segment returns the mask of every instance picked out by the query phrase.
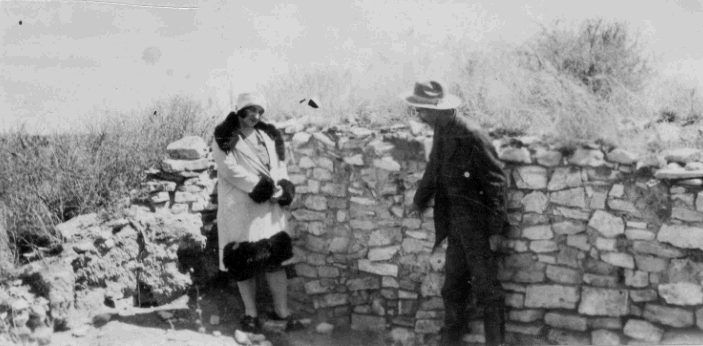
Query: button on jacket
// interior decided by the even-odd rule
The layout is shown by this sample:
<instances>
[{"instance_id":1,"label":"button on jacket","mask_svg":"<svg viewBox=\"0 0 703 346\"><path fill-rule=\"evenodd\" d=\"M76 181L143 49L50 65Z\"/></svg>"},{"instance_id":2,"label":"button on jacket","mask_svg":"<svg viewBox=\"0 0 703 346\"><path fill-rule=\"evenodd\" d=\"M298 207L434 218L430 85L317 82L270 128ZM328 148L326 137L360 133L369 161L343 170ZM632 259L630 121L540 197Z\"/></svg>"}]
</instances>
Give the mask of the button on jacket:
<instances>
[{"instance_id":1,"label":"button on jacket","mask_svg":"<svg viewBox=\"0 0 703 346\"><path fill-rule=\"evenodd\" d=\"M435 248L449 235L451 225L462 228L462 232L484 232L485 236L502 233L506 219L506 187L507 181L495 149L487 135L463 116L454 115L439 119L435 129L432 149L427 167L414 198L414 203L422 209L426 208L430 200L434 196L434 216L436 233Z\"/></svg>"}]
</instances>

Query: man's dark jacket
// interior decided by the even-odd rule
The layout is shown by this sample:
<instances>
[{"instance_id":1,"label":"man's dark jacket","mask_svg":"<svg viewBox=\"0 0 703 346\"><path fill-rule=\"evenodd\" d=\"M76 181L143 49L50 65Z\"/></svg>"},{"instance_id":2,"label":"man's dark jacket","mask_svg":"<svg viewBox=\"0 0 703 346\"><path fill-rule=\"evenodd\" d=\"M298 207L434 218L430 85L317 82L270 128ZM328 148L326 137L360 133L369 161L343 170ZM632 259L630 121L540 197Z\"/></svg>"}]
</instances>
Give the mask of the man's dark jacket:
<instances>
[{"instance_id":1,"label":"man's dark jacket","mask_svg":"<svg viewBox=\"0 0 703 346\"><path fill-rule=\"evenodd\" d=\"M494 234L502 234L506 220L506 178L494 147L489 138L482 130L468 121L464 116L452 115L439 119L435 129L432 149L427 167L414 198L414 203L423 211L434 196L435 248L449 235L450 227L460 227L462 232L483 232L487 237Z\"/></svg>"}]
</instances>

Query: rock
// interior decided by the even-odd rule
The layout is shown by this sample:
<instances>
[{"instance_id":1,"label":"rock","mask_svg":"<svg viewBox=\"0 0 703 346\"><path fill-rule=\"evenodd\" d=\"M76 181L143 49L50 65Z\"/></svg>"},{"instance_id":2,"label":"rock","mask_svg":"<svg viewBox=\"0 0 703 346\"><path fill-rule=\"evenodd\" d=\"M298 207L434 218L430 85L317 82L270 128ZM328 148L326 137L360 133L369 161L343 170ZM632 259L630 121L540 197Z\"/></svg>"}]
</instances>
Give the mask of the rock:
<instances>
[{"instance_id":1,"label":"rock","mask_svg":"<svg viewBox=\"0 0 703 346\"><path fill-rule=\"evenodd\" d=\"M41 292L48 301L52 319L55 327L62 328L68 323L69 313L74 307L74 293L75 277L73 269L71 265L60 262L55 262L32 268L23 274L23 280L36 292Z\"/></svg>"},{"instance_id":2,"label":"rock","mask_svg":"<svg viewBox=\"0 0 703 346\"><path fill-rule=\"evenodd\" d=\"M562 161L563 158L561 153L558 151L546 150L542 148L538 148L535 153L534 157L540 165L550 167L558 166Z\"/></svg>"},{"instance_id":3,"label":"rock","mask_svg":"<svg viewBox=\"0 0 703 346\"><path fill-rule=\"evenodd\" d=\"M343 161L348 164L354 166L364 166L363 154L358 154L352 156L343 158Z\"/></svg>"},{"instance_id":4,"label":"rock","mask_svg":"<svg viewBox=\"0 0 703 346\"><path fill-rule=\"evenodd\" d=\"M630 319L626 324L623 331L625 335L635 339L641 340L655 344L657 344L661 341L664 331L664 330L646 321L642 320L634 319Z\"/></svg>"},{"instance_id":5,"label":"rock","mask_svg":"<svg viewBox=\"0 0 703 346\"><path fill-rule=\"evenodd\" d=\"M634 269L635 267L634 257L628 253L610 252L604 252L600 254L600 258L602 261L618 267L621 267L630 269Z\"/></svg>"},{"instance_id":6,"label":"rock","mask_svg":"<svg viewBox=\"0 0 703 346\"><path fill-rule=\"evenodd\" d=\"M509 162L524 163L528 164L532 162L530 153L528 149L524 147L519 148L511 147L507 147L505 148L500 148L496 151L498 151L498 158L503 161Z\"/></svg>"},{"instance_id":7,"label":"rock","mask_svg":"<svg viewBox=\"0 0 703 346\"><path fill-rule=\"evenodd\" d=\"M657 241L669 243L680 248L684 248L703 249L703 228L676 224L663 224L657 236Z\"/></svg>"},{"instance_id":8,"label":"rock","mask_svg":"<svg viewBox=\"0 0 703 346\"><path fill-rule=\"evenodd\" d=\"M581 316L575 315L558 313L554 312L548 312L545 316L545 323L553 327L566 329L578 331L586 331L587 327L587 322L586 318Z\"/></svg>"},{"instance_id":9,"label":"rock","mask_svg":"<svg viewBox=\"0 0 703 346\"><path fill-rule=\"evenodd\" d=\"M525 212L535 212L541 214L545 211L548 205L549 200L545 194L539 191L535 191L527 195L523 198L521 202L525 207Z\"/></svg>"},{"instance_id":10,"label":"rock","mask_svg":"<svg viewBox=\"0 0 703 346\"><path fill-rule=\"evenodd\" d=\"M625 226L622 218L613 215L605 211L601 210L596 210L593 215L589 221L588 226L594 228L606 237L614 237L620 234L624 233Z\"/></svg>"},{"instance_id":11,"label":"rock","mask_svg":"<svg viewBox=\"0 0 703 346\"><path fill-rule=\"evenodd\" d=\"M625 271L625 284L630 287L643 288L649 286L649 276L647 272L627 269Z\"/></svg>"},{"instance_id":12,"label":"rock","mask_svg":"<svg viewBox=\"0 0 703 346\"><path fill-rule=\"evenodd\" d=\"M398 266L394 264L384 263L372 262L368 260L359 260L358 264L359 266L359 270L363 272L368 272L374 274L385 276L389 276L398 277Z\"/></svg>"},{"instance_id":13,"label":"rock","mask_svg":"<svg viewBox=\"0 0 703 346\"><path fill-rule=\"evenodd\" d=\"M547 172L544 167L536 166L521 166L515 169L514 169L512 174L518 188L523 189L529 189L538 190L543 189L547 187Z\"/></svg>"},{"instance_id":14,"label":"rock","mask_svg":"<svg viewBox=\"0 0 703 346\"><path fill-rule=\"evenodd\" d=\"M248 334L238 329L234 331L234 338L237 343L241 345L251 345L252 343L250 339L249 338Z\"/></svg>"},{"instance_id":15,"label":"rock","mask_svg":"<svg viewBox=\"0 0 703 346\"><path fill-rule=\"evenodd\" d=\"M314 306L316 309L321 308L325 308L343 305L349 304L349 295L345 293L329 293L331 294L326 294L318 297L314 297L313 300Z\"/></svg>"},{"instance_id":16,"label":"rock","mask_svg":"<svg viewBox=\"0 0 703 346\"><path fill-rule=\"evenodd\" d=\"M45 326L40 326L34 330L31 337L41 346L50 345L52 341L52 336L54 331L52 328Z\"/></svg>"},{"instance_id":17,"label":"rock","mask_svg":"<svg viewBox=\"0 0 703 346\"><path fill-rule=\"evenodd\" d=\"M581 166L598 167L604 165L604 155L602 151L598 150L593 150L581 148L578 148L574 153L568 160L569 163L574 165Z\"/></svg>"},{"instance_id":18,"label":"rock","mask_svg":"<svg viewBox=\"0 0 703 346\"><path fill-rule=\"evenodd\" d=\"M509 320L527 323L537 321L542 319L544 315L544 310L530 309L524 310L510 309L509 314Z\"/></svg>"},{"instance_id":19,"label":"rock","mask_svg":"<svg viewBox=\"0 0 703 346\"><path fill-rule=\"evenodd\" d=\"M659 295L669 304L680 305L698 305L703 304L703 287L697 284L686 282L676 282L678 283L660 284L658 288Z\"/></svg>"},{"instance_id":20,"label":"rock","mask_svg":"<svg viewBox=\"0 0 703 346\"><path fill-rule=\"evenodd\" d=\"M589 334L572 332L556 329L550 329L547 335L547 339L554 342L559 345L591 345Z\"/></svg>"},{"instance_id":21,"label":"rock","mask_svg":"<svg viewBox=\"0 0 703 346\"><path fill-rule=\"evenodd\" d=\"M703 345L703 331L697 330L693 330L689 329L687 330L673 329L665 332L661 341L661 345Z\"/></svg>"},{"instance_id":22,"label":"rock","mask_svg":"<svg viewBox=\"0 0 703 346\"><path fill-rule=\"evenodd\" d=\"M613 210L626 212L627 213L638 218L643 217L642 213L632 202L624 200L614 199L608 199L608 206Z\"/></svg>"},{"instance_id":23,"label":"rock","mask_svg":"<svg viewBox=\"0 0 703 346\"><path fill-rule=\"evenodd\" d=\"M203 171L207 169L211 164L209 160L205 158L195 160L181 160L167 159L162 161L161 166L162 170L168 173L179 173L185 171L189 172L196 171Z\"/></svg>"},{"instance_id":24,"label":"rock","mask_svg":"<svg viewBox=\"0 0 703 346\"><path fill-rule=\"evenodd\" d=\"M575 188L567 190L559 191L550 193L550 202L554 204L572 207L582 208L582 209L586 208L585 197L585 193L583 188Z\"/></svg>"},{"instance_id":25,"label":"rock","mask_svg":"<svg viewBox=\"0 0 703 346\"><path fill-rule=\"evenodd\" d=\"M692 311L671 307L647 303L643 313L644 318L649 321L663 324L678 328L689 327L694 324L694 314Z\"/></svg>"},{"instance_id":26,"label":"rock","mask_svg":"<svg viewBox=\"0 0 703 346\"><path fill-rule=\"evenodd\" d=\"M208 147L203 138L198 136L187 136L169 144L166 149L170 157L170 158L178 160L196 160L204 158L207 155Z\"/></svg>"},{"instance_id":27,"label":"rock","mask_svg":"<svg viewBox=\"0 0 703 346\"><path fill-rule=\"evenodd\" d=\"M89 330L89 326L84 325L77 328L74 328L71 332L72 336L80 338L86 336Z\"/></svg>"},{"instance_id":28,"label":"rock","mask_svg":"<svg viewBox=\"0 0 703 346\"><path fill-rule=\"evenodd\" d=\"M684 164L693 161L698 161L701 159L702 155L701 151L697 149L691 148L678 148L676 149L668 150L664 158L670 162L675 162Z\"/></svg>"},{"instance_id":29,"label":"rock","mask_svg":"<svg viewBox=\"0 0 703 346\"><path fill-rule=\"evenodd\" d=\"M591 332L592 345L621 345L620 334L606 329L599 329Z\"/></svg>"},{"instance_id":30,"label":"rock","mask_svg":"<svg viewBox=\"0 0 703 346\"><path fill-rule=\"evenodd\" d=\"M581 283L582 279L581 273L577 270L551 265L547 266L546 274L547 278L555 282L562 283L573 284L577 284Z\"/></svg>"},{"instance_id":31,"label":"rock","mask_svg":"<svg viewBox=\"0 0 703 346\"><path fill-rule=\"evenodd\" d=\"M90 241L84 241L77 244L76 244L72 247L75 252L79 254L90 252L95 250L95 248L92 242Z\"/></svg>"},{"instance_id":32,"label":"rock","mask_svg":"<svg viewBox=\"0 0 703 346\"><path fill-rule=\"evenodd\" d=\"M703 170L695 171L688 171L681 169L662 168L655 172L654 177L661 180L670 179L692 179L703 178Z\"/></svg>"},{"instance_id":33,"label":"rock","mask_svg":"<svg viewBox=\"0 0 703 346\"><path fill-rule=\"evenodd\" d=\"M656 291L652 289L644 289L640 290L631 290L629 291L630 297L634 303L653 301L655 300L659 297L658 296Z\"/></svg>"},{"instance_id":34,"label":"rock","mask_svg":"<svg viewBox=\"0 0 703 346\"><path fill-rule=\"evenodd\" d=\"M381 330L385 330L386 326L386 322L384 316L379 316L365 315L352 313L351 318L351 328L354 330L375 330L379 331Z\"/></svg>"},{"instance_id":35,"label":"rock","mask_svg":"<svg viewBox=\"0 0 703 346\"><path fill-rule=\"evenodd\" d=\"M77 216L63 223L56 225L55 228L58 232L65 240L69 240L78 232L83 229L85 229L98 224L99 222L98 217L96 213L86 214Z\"/></svg>"},{"instance_id":36,"label":"rock","mask_svg":"<svg viewBox=\"0 0 703 346\"><path fill-rule=\"evenodd\" d=\"M332 333L334 329L334 325L324 322L322 322L316 326L315 331L320 334L330 334Z\"/></svg>"},{"instance_id":37,"label":"rock","mask_svg":"<svg viewBox=\"0 0 703 346\"><path fill-rule=\"evenodd\" d=\"M635 163L638 159L638 155L625 150L620 148L617 148L610 152L606 156L607 160L625 165L629 165Z\"/></svg>"},{"instance_id":38,"label":"rock","mask_svg":"<svg viewBox=\"0 0 703 346\"><path fill-rule=\"evenodd\" d=\"M542 334L545 325L533 323L527 324L505 323L505 331L508 333L515 333L529 335L538 335Z\"/></svg>"},{"instance_id":39,"label":"rock","mask_svg":"<svg viewBox=\"0 0 703 346\"><path fill-rule=\"evenodd\" d=\"M373 164L373 166L379 169L394 172L400 171L400 164L391 158L389 157L385 157L381 159L374 159Z\"/></svg>"},{"instance_id":40,"label":"rock","mask_svg":"<svg viewBox=\"0 0 703 346\"><path fill-rule=\"evenodd\" d=\"M571 221L565 221L561 222L552 224L552 229L556 234L565 235L575 234L580 233L586 230L586 225L582 223L579 223Z\"/></svg>"},{"instance_id":41,"label":"rock","mask_svg":"<svg viewBox=\"0 0 703 346\"><path fill-rule=\"evenodd\" d=\"M428 273L422 282L421 289L421 293L423 297L437 296L441 296L441 289L444 283L444 275L439 273Z\"/></svg>"},{"instance_id":42,"label":"rock","mask_svg":"<svg viewBox=\"0 0 703 346\"><path fill-rule=\"evenodd\" d=\"M703 213L702 213L684 208L674 207L672 209L671 217L674 219L691 222L699 222L703 221Z\"/></svg>"},{"instance_id":43,"label":"rock","mask_svg":"<svg viewBox=\"0 0 703 346\"><path fill-rule=\"evenodd\" d=\"M525 303L525 307L532 308L564 308L571 309L575 308L579 298L579 288L571 286L551 285L529 285L526 290Z\"/></svg>"},{"instance_id":44,"label":"rock","mask_svg":"<svg viewBox=\"0 0 703 346\"><path fill-rule=\"evenodd\" d=\"M629 314L629 295L627 290L623 290L602 288L598 288L582 286L581 302L578 308L578 313L593 316L623 316Z\"/></svg>"},{"instance_id":45,"label":"rock","mask_svg":"<svg viewBox=\"0 0 703 346\"><path fill-rule=\"evenodd\" d=\"M542 225L538 226L528 227L522 230L522 236L528 239L533 240L541 240L552 239L554 235L549 225Z\"/></svg>"},{"instance_id":46,"label":"rock","mask_svg":"<svg viewBox=\"0 0 703 346\"><path fill-rule=\"evenodd\" d=\"M561 190L567 188L579 187L583 185L582 177L580 169L575 167L556 167L547 188L550 191L554 191Z\"/></svg>"},{"instance_id":47,"label":"rock","mask_svg":"<svg viewBox=\"0 0 703 346\"><path fill-rule=\"evenodd\" d=\"M668 244L661 243L657 241L633 241L632 246L634 251L640 253L647 254L651 254L660 257L674 258L683 257L684 253L679 249Z\"/></svg>"}]
</instances>

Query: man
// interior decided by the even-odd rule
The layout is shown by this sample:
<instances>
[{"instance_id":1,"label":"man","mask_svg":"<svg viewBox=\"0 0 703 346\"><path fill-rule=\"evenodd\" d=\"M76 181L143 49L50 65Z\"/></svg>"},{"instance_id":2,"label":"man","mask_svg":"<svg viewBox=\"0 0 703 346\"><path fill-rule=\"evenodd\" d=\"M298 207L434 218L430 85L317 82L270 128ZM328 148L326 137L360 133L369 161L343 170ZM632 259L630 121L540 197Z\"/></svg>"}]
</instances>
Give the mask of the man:
<instances>
[{"instance_id":1,"label":"man","mask_svg":"<svg viewBox=\"0 0 703 346\"><path fill-rule=\"evenodd\" d=\"M501 345L504 341L504 313L502 287L497 279L497 259L491 248L496 248L506 224L506 178L495 150L488 136L462 116L458 115L455 109L462 101L455 95L446 94L443 85L437 81L417 82L413 91L402 94L401 98L410 105L421 120L434 128L434 140L427 167L414 198L414 207L421 215L434 196L435 250L444 239L448 239L445 267L445 281L442 293L445 309L445 324L440 341L442 345L459 345L467 323L467 305L472 291L476 296L478 304L484 306L484 320L486 343L490 345Z\"/></svg>"}]
</instances>

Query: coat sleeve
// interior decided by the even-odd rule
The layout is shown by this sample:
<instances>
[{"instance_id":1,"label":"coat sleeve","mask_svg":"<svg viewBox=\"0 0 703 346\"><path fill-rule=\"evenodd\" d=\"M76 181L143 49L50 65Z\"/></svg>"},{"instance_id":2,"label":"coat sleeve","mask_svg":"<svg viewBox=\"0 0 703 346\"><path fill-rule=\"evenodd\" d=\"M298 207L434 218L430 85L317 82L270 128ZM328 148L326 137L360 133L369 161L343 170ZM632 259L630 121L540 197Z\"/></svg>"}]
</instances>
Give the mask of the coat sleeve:
<instances>
[{"instance_id":1,"label":"coat sleeve","mask_svg":"<svg viewBox=\"0 0 703 346\"><path fill-rule=\"evenodd\" d=\"M420 210L426 209L429 202L435 195L436 185L436 176L438 161L437 163L438 140L436 136L433 140L433 145L429 157L429 161L414 197L413 202Z\"/></svg>"},{"instance_id":2,"label":"coat sleeve","mask_svg":"<svg viewBox=\"0 0 703 346\"><path fill-rule=\"evenodd\" d=\"M489 230L490 234L503 234L507 220L506 198L507 190L507 180L502 168L502 164L498 157L497 153L489 138L484 134L479 132L476 136L476 140L474 147L478 167L476 176L484 195L484 202L490 210L492 214L489 225Z\"/></svg>"},{"instance_id":3,"label":"coat sleeve","mask_svg":"<svg viewBox=\"0 0 703 346\"><path fill-rule=\"evenodd\" d=\"M251 193L260 181L260 177L241 166L237 161L234 155L223 152L215 142L212 146L214 156L218 171L218 178L221 178L225 180L246 193Z\"/></svg>"}]
</instances>

